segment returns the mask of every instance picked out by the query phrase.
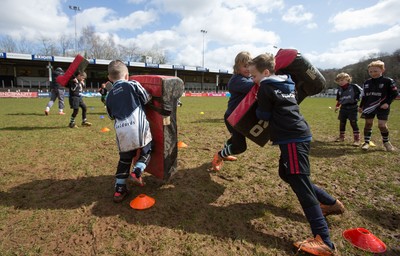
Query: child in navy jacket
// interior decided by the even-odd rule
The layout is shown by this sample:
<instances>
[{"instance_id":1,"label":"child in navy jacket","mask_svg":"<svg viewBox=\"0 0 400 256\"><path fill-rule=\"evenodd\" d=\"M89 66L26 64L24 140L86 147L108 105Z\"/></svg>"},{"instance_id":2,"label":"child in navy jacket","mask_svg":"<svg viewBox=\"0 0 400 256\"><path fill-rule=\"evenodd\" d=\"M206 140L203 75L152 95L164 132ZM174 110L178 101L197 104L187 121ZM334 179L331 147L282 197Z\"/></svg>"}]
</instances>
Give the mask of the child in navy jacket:
<instances>
[{"instance_id":1,"label":"child in navy jacket","mask_svg":"<svg viewBox=\"0 0 400 256\"><path fill-rule=\"evenodd\" d=\"M228 89L230 93L230 97L228 102L228 106L224 116L225 125L232 136L226 141L223 149L222 149L215 154L212 161L212 171L220 171L223 165L223 161L235 161L238 159L232 155L240 154L247 150L246 138L232 127L227 120L230 115L235 109L255 84L250 77L250 75L248 68L248 63L251 59L251 56L249 52L244 51L239 53L238 53L235 59L234 70L234 74L228 82Z\"/></svg>"},{"instance_id":2,"label":"child in navy jacket","mask_svg":"<svg viewBox=\"0 0 400 256\"><path fill-rule=\"evenodd\" d=\"M340 214L344 212L344 207L342 203L334 198L325 191L313 184L310 178L310 166L308 157L310 148L311 134L308 124L300 113L295 94L295 85L289 76L285 75L278 76L274 74L275 66L274 56L271 54L261 54L252 60L249 65L250 72L255 83L260 85L257 96L258 106L256 113L258 118L269 122L269 127L271 141L279 146L281 153L279 161L279 176L291 186L299 201L312 230L313 238L300 242L295 242L294 246L301 250L314 255L334 255L335 251L335 247L331 241L328 226L324 216L331 214Z\"/></svg>"}]
</instances>

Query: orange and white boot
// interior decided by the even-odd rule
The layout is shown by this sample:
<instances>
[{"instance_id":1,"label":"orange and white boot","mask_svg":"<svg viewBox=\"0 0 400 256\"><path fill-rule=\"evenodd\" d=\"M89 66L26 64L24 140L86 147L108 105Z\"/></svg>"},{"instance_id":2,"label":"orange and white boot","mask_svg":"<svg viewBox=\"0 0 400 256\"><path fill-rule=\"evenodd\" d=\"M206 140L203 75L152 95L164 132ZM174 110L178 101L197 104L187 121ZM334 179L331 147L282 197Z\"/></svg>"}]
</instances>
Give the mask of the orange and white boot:
<instances>
[{"instance_id":1,"label":"orange and white boot","mask_svg":"<svg viewBox=\"0 0 400 256\"><path fill-rule=\"evenodd\" d=\"M217 151L214 156L212 162L212 170L216 172L220 171L222 169L223 163L223 159L218 153Z\"/></svg>"}]
</instances>

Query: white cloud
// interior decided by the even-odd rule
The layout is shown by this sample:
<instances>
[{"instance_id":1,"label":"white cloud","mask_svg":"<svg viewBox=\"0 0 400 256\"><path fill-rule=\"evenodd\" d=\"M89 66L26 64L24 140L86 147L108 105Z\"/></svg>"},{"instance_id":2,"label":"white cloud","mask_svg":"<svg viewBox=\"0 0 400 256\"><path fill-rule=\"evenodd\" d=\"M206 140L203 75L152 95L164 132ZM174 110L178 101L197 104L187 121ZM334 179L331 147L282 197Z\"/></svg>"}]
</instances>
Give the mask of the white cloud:
<instances>
[{"instance_id":1,"label":"white cloud","mask_svg":"<svg viewBox=\"0 0 400 256\"><path fill-rule=\"evenodd\" d=\"M264 1L256 0L250 0L246 1L240 0L231 0L229 1L222 1L222 5L232 8L243 7L253 11L257 13L269 13L273 11L283 9L284 7L284 1L282 0L262 0Z\"/></svg>"},{"instance_id":2,"label":"white cloud","mask_svg":"<svg viewBox=\"0 0 400 256\"><path fill-rule=\"evenodd\" d=\"M313 14L309 12L306 12L304 6L300 5L296 5L291 7L287 10L282 17L282 20L289 23L300 24L298 23L308 22L312 20L313 16Z\"/></svg>"},{"instance_id":3,"label":"white cloud","mask_svg":"<svg viewBox=\"0 0 400 256\"><path fill-rule=\"evenodd\" d=\"M176 0L152 0L151 3L153 6L157 6L161 10L165 12L175 13L179 13L183 17L193 16L196 17L201 17L217 9L223 8L230 9L245 8L252 11L256 13L267 13L284 8L284 0L250 0L246 1L238 0L232 0L228 1L222 0L192 0L188 1ZM221 15L220 18L225 18L225 16Z\"/></svg>"},{"instance_id":4,"label":"white cloud","mask_svg":"<svg viewBox=\"0 0 400 256\"><path fill-rule=\"evenodd\" d=\"M128 16L122 17L118 16L113 10L102 7L86 9L81 13L78 13L77 18L79 21L80 27L84 27L88 25L93 25L96 29L96 31L103 32L114 32L122 30L130 30L130 31L142 28L144 26L153 22L157 19L157 15L155 14L154 10L132 12Z\"/></svg>"},{"instance_id":5,"label":"white cloud","mask_svg":"<svg viewBox=\"0 0 400 256\"><path fill-rule=\"evenodd\" d=\"M39 38L37 36L52 37L56 37L63 33L69 22L69 18L65 14L61 12L61 4L59 0L38 0L34 1L14 0L1 0L0 17L0 28L1 34L9 35L17 39L23 37L30 40Z\"/></svg>"},{"instance_id":6,"label":"white cloud","mask_svg":"<svg viewBox=\"0 0 400 256\"><path fill-rule=\"evenodd\" d=\"M221 0L192 0L188 1L176 0L153 0L150 2L153 6L157 6L157 8L163 12L174 13L180 14L182 16L202 16L209 12L214 8L219 6Z\"/></svg>"},{"instance_id":7,"label":"white cloud","mask_svg":"<svg viewBox=\"0 0 400 256\"><path fill-rule=\"evenodd\" d=\"M202 17L193 17L183 18L177 29L178 33L191 35L197 40L201 39L201 35L200 30L204 28L207 32L206 37L207 41L213 41L223 45L227 45L249 43L277 44L280 40L278 35L271 31L263 30L257 27L257 20L255 14L244 8L237 8L229 10L223 7L220 7L210 12L208 16ZM225 17L222 20L221 17Z\"/></svg>"},{"instance_id":8,"label":"white cloud","mask_svg":"<svg viewBox=\"0 0 400 256\"><path fill-rule=\"evenodd\" d=\"M338 48L344 51L349 50L362 50L364 49L369 50L374 49L375 51L380 49L384 49L390 52L395 50L399 48L400 36L400 25L396 25L388 29L388 30L373 34L350 38L343 40L339 43Z\"/></svg>"},{"instance_id":9,"label":"white cloud","mask_svg":"<svg viewBox=\"0 0 400 256\"><path fill-rule=\"evenodd\" d=\"M185 45L185 39L174 32L175 31L168 30L149 32L145 32L137 36L133 41L137 45L141 48L146 50L155 49L153 48L163 49L169 51L174 51L177 46L179 47Z\"/></svg>"},{"instance_id":10,"label":"white cloud","mask_svg":"<svg viewBox=\"0 0 400 256\"><path fill-rule=\"evenodd\" d=\"M328 68L340 68L346 65L356 63L363 57L368 55L374 52L374 49L369 49L367 50L351 50L343 52L327 52L319 54L317 53L304 53L304 56L314 65L319 68L325 69Z\"/></svg>"},{"instance_id":11,"label":"white cloud","mask_svg":"<svg viewBox=\"0 0 400 256\"><path fill-rule=\"evenodd\" d=\"M382 32L369 35L365 35L357 37L349 38L340 41L336 47L322 54L312 53L306 54L315 65L322 68L332 68L334 67L339 68L351 63L355 63L364 57L371 55L369 54L383 53L381 52L391 53L400 48L399 47L398 42L400 42L400 25L396 25Z\"/></svg>"},{"instance_id":12,"label":"white cloud","mask_svg":"<svg viewBox=\"0 0 400 256\"><path fill-rule=\"evenodd\" d=\"M363 9L356 10L352 9L348 9L343 12L337 14L328 21L331 23L333 23L334 31L338 31L353 30L363 28L367 28L376 25L393 25L399 23L399 19L400 1L396 0L380 0L376 5Z\"/></svg>"},{"instance_id":13,"label":"white cloud","mask_svg":"<svg viewBox=\"0 0 400 256\"><path fill-rule=\"evenodd\" d=\"M144 2L147 0L127 0L128 3L137 4L139 4Z\"/></svg>"},{"instance_id":14,"label":"white cloud","mask_svg":"<svg viewBox=\"0 0 400 256\"><path fill-rule=\"evenodd\" d=\"M315 22L311 23L309 23L305 26L309 29L314 29L318 27L317 23L313 23Z\"/></svg>"}]
</instances>

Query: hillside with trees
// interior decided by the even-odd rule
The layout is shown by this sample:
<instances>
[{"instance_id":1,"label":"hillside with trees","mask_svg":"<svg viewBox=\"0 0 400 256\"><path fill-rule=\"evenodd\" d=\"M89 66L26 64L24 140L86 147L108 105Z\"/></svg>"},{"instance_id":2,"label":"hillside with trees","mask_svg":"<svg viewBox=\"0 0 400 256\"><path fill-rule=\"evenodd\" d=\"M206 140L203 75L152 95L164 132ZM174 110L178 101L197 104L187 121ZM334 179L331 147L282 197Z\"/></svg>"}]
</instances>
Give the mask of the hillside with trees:
<instances>
[{"instance_id":1,"label":"hillside with trees","mask_svg":"<svg viewBox=\"0 0 400 256\"><path fill-rule=\"evenodd\" d=\"M382 60L385 64L385 71L384 75L392 78L400 85L400 48L391 54L386 53L378 54L361 59L358 63L348 65L339 69L320 69L320 71L324 76L327 82L327 89L333 88L337 88L337 84L335 84L334 80L337 74L341 72L345 72L349 74L353 78L353 82L361 86L365 80L370 77L369 76L367 71L367 67L369 63L375 60Z\"/></svg>"}]
</instances>

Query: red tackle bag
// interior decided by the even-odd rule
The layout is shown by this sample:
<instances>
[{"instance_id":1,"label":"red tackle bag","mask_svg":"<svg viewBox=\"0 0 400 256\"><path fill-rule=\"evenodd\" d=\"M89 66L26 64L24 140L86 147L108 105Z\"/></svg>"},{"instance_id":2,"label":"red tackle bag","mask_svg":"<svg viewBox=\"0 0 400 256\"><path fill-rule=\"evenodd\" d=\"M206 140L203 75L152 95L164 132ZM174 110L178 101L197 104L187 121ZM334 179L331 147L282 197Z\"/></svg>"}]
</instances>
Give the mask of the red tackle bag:
<instances>
[{"instance_id":1,"label":"red tackle bag","mask_svg":"<svg viewBox=\"0 0 400 256\"><path fill-rule=\"evenodd\" d=\"M297 102L300 104L307 96L311 96L320 93L326 86L326 81L324 77L317 68L310 63L301 53L294 49L280 49L277 53L275 57L275 61L276 63L275 67L275 71L277 75L284 74L290 75L295 84Z\"/></svg>"},{"instance_id":2,"label":"red tackle bag","mask_svg":"<svg viewBox=\"0 0 400 256\"><path fill-rule=\"evenodd\" d=\"M296 99L299 104L308 96L314 95L322 91L326 85L325 79L317 68L316 68L295 49L280 49L275 57L275 66L276 74L286 74L290 75L295 83L296 93ZM265 121L258 119L256 115L257 103L257 99L256 98L259 86L255 85L228 118L228 122L239 132L260 146L264 146L269 141L270 137L269 130Z\"/></svg>"},{"instance_id":3,"label":"red tackle bag","mask_svg":"<svg viewBox=\"0 0 400 256\"><path fill-rule=\"evenodd\" d=\"M56 78L56 82L60 84L62 86L67 86L70 79L74 77L78 71L84 71L88 65L89 63L89 61L80 55L78 54L65 72L64 75L61 75Z\"/></svg>"},{"instance_id":4,"label":"red tackle bag","mask_svg":"<svg viewBox=\"0 0 400 256\"><path fill-rule=\"evenodd\" d=\"M258 91L259 85L255 84L249 92L227 119L227 120L237 131L257 144L262 147L269 141L269 133L266 121L260 120L256 117L256 110L258 105L256 97Z\"/></svg>"},{"instance_id":5,"label":"red tackle bag","mask_svg":"<svg viewBox=\"0 0 400 256\"><path fill-rule=\"evenodd\" d=\"M167 180L177 171L177 157L178 153L177 142L177 122L176 113L178 100L182 95L184 91L184 83L180 78L170 76L148 75L136 75L130 76L130 80L138 81L152 96L152 101L145 106L145 112L150 125L153 141L153 148L150 161L145 170L147 172L160 179Z\"/></svg>"}]
</instances>

